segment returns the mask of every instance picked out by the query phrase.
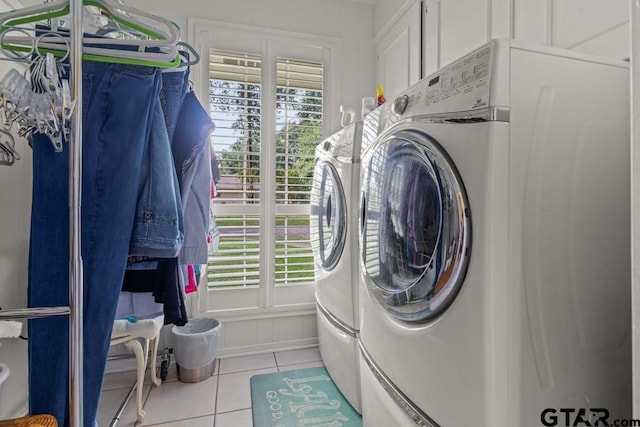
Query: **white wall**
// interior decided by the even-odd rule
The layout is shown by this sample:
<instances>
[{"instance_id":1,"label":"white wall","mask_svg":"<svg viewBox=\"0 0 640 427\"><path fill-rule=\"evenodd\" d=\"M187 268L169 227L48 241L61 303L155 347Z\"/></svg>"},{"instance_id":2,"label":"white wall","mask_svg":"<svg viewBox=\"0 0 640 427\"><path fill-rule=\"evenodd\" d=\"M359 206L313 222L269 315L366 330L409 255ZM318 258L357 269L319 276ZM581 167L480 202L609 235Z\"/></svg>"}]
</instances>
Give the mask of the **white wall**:
<instances>
[{"instance_id":1,"label":"white wall","mask_svg":"<svg viewBox=\"0 0 640 427\"><path fill-rule=\"evenodd\" d=\"M633 354L633 419L640 419L640 65L632 61L631 75L632 83L632 102L631 109L632 113L631 170L631 228L632 240L631 244L632 262L632 332ZM631 58L640 58L640 1L631 1Z\"/></svg>"},{"instance_id":2,"label":"white wall","mask_svg":"<svg viewBox=\"0 0 640 427\"><path fill-rule=\"evenodd\" d=\"M17 139L16 147L22 158L11 166L0 166L0 199L2 203L0 214L0 272L0 305L1 309L22 308L27 307L27 266L31 189L31 150L23 139ZM26 341L15 339L0 339L0 362L8 364L11 374L0 390L0 420L15 414L25 414L27 410L27 348ZM0 66L0 76L4 76L8 69L9 62L1 61ZM26 325L22 330L26 336Z\"/></svg>"},{"instance_id":3,"label":"white wall","mask_svg":"<svg viewBox=\"0 0 640 427\"><path fill-rule=\"evenodd\" d=\"M401 10L405 9L405 3L410 3L412 0L377 0L374 10L373 19L373 34L376 35L395 17L397 18L396 14Z\"/></svg>"},{"instance_id":4,"label":"white wall","mask_svg":"<svg viewBox=\"0 0 640 427\"><path fill-rule=\"evenodd\" d=\"M0 308L5 309L25 308L27 304L27 271L30 213L32 163L31 150L23 138L16 138L16 148L22 158L11 166L0 166L0 199L2 206L0 213ZM0 392L0 420L27 413L27 342L16 339L0 339L0 362L8 365L11 373L8 379L2 386ZM11 68L24 69L17 64L7 61L0 61L0 77L5 75ZM0 11L10 10L18 6L15 2L0 1ZM26 326L23 326L23 334L26 335Z\"/></svg>"}]
</instances>

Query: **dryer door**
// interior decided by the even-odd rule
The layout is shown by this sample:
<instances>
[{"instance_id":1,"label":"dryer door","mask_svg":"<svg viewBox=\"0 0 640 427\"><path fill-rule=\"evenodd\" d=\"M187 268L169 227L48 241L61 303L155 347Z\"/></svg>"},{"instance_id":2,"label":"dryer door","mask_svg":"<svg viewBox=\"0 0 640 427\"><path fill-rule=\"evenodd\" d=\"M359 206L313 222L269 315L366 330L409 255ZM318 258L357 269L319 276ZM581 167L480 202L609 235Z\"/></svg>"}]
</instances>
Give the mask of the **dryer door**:
<instances>
[{"instance_id":1,"label":"dryer door","mask_svg":"<svg viewBox=\"0 0 640 427\"><path fill-rule=\"evenodd\" d=\"M312 246L316 264L326 271L330 271L334 269L341 257L345 246L347 221L345 196L343 187L337 171L333 164L320 159L315 165L311 197L311 217L310 221Z\"/></svg>"},{"instance_id":2,"label":"dryer door","mask_svg":"<svg viewBox=\"0 0 640 427\"><path fill-rule=\"evenodd\" d=\"M368 289L384 307L397 318L407 321L430 321L442 314L455 298L463 282L469 260L471 239L471 223L467 197L457 169L441 145L428 135L410 128L393 133L377 141L363 160L360 236L361 264Z\"/></svg>"}]
</instances>

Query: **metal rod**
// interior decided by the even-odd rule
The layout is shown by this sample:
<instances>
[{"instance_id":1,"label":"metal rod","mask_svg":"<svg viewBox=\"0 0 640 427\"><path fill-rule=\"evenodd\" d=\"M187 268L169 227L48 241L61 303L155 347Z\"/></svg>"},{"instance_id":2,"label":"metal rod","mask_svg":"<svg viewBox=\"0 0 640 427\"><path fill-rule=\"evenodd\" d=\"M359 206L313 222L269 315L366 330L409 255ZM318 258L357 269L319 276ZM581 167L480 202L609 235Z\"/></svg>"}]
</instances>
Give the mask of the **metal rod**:
<instances>
[{"instance_id":1,"label":"metal rod","mask_svg":"<svg viewBox=\"0 0 640 427\"><path fill-rule=\"evenodd\" d=\"M138 386L137 378L125 398L118 409L111 422L109 427L113 427L117 426L117 425L130 402L134 392ZM109 360L116 359L130 358L132 355L122 355L125 357L114 356L109 358ZM150 357L145 366L145 376L150 367L151 359ZM142 385L144 388L144 380ZM136 375L137 377L137 370Z\"/></svg>"},{"instance_id":2,"label":"metal rod","mask_svg":"<svg viewBox=\"0 0 640 427\"><path fill-rule=\"evenodd\" d=\"M70 358L69 405L70 427L83 427L83 273L81 251L81 205L82 183L82 70L83 0L70 0L70 81L71 97L76 106L73 111L71 118L71 128L69 144L70 158L69 190L70 234L70 262L69 266L70 286L70 298L71 314L69 319L70 323Z\"/></svg>"},{"instance_id":3,"label":"metal rod","mask_svg":"<svg viewBox=\"0 0 640 427\"><path fill-rule=\"evenodd\" d=\"M33 308L0 310L0 320L25 319L31 319L65 315L70 314L70 308L66 306L61 307Z\"/></svg>"},{"instance_id":4,"label":"metal rod","mask_svg":"<svg viewBox=\"0 0 640 427\"><path fill-rule=\"evenodd\" d=\"M121 415L122 416L129 404L134 392L137 388L137 380L132 386L129 391L121 405L112 419L111 423L110 423L109 427L115 427L120 420Z\"/></svg>"}]
</instances>

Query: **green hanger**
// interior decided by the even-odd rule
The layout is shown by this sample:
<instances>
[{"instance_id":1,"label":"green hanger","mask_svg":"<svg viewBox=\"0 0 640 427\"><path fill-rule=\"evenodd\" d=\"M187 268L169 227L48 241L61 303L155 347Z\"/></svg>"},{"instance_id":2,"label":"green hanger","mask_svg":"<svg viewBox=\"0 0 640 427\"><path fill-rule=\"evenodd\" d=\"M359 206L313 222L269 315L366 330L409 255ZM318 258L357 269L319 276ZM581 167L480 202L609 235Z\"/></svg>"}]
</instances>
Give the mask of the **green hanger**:
<instances>
[{"instance_id":1,"label":"green hanger","mask_svg":"<svg viewBox=\"0 0 640 427\"><path fill-rule=\"evenodd\" d=\"M149 37L145 40L128 40L105 38L91 38L89 42L93 45L105 44L144 47L157 47L164 48L167 52L145 52L114 49L107 47L83 46L83 59L93 61L170 68L177 67L181 61L176 48L179 37L178 31L174 24L167 20L119 3L115 3L111 0L85 0L82 5L96 7L104 11L113 20ZM29 7L0 14L0 48L10 51L30 53L35 49L40 53L50 52L58 57L64 57L67 53L60 41L51 41L51 38L42 37L35 47L37 38L28 36L9 36L8 33L17 28L24 32L22 25L46 20L68 15L70 11L69 0L63 0L55 2ZM166 34L159 31L140 22L134 21L119 11L123 11L131 15L144 16L162 24L167 30ZM53 33L58 37L60 33Z\"/></svg>"}]
</instances>

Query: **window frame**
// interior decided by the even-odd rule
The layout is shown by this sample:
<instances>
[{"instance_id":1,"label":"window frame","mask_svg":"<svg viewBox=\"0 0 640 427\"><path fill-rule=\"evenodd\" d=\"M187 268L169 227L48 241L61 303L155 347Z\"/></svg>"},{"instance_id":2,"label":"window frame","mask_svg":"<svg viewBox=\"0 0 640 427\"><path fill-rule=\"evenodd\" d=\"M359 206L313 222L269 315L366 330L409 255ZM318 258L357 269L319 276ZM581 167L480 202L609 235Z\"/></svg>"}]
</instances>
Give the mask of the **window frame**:
<instances>
[{"instance_id":1,"label":"window frame","mask_svg":"<svg viewBox=\"0 0 640 427\"><path fill-rule=\"evenodd\" d=\"M271 248L260 252L260 282L258 287L209 289L204 282L196 295L196 301L191 306L191 314L214 313L253 318L282 314L290 315L301 311L308 313L315 310L314 287L302 284L275 284L275 255L275 231L275 219L278 214L309 214L309 205L276 205L275 191L272 195L265 194L268 189L276 189L276 86L277 82L276 63L278 57L283 57L322 62L324 71L322 139L326 137L335 126L334 119L338 115L337 100L340 92L339 63L341 49L339 39L331 37L229 23L190 17L188 21L188 41L201 55L201 62L191 68L191 78L196 94L202 99L208 99L209 69L208 56L210 48L214 48L262 55L261 155L260 176L265 185L261 187L260 204L240 207L217 205L214 215L241 210L246 214L257 214L264 219L261 229L260 248ZM206 271L202 276L206 281Z\"/></svg>"}]
</instances>

